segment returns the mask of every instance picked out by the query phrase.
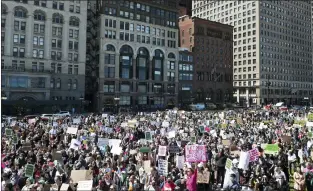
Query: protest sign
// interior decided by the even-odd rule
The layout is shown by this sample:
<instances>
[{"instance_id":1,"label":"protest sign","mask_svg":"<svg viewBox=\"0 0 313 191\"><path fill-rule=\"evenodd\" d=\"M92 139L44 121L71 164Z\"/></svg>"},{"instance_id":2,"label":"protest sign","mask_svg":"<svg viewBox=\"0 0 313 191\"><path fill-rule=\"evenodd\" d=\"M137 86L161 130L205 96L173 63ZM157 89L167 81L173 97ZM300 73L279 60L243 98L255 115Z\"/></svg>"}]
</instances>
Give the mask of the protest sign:
<instances>
[{"instance_id":1,"label":"protest sign","mask_svg":"<svg viewBox=\"0 0 313 191\"><path fill-rule=\"evenodd\" d=\"M149 153L151 151L149 147L141 147L139 150L139 152L144 153Z\"/></svg>"},{"instance_id":2,"label":"protest sign","mask_svg":"<svg viewBox=\"0 0 313 191\"><path fill-rule=\"evenodd\" d=\"M291 136L288 136L285 135L281 136L281 139L283 142L290 143L292 139Z\"/></svg>"},{"instance_id":3,"label":"protest sign","mask_svg":"<svg viewBox=\"0 0 313 191\"><path fill-rule=\"evenodd\" d=\"M162 123L162 127L169 127L169 122L167 121L163 121Z\"/></svg>"},{"instance_id":4,"label":"protest sign","mask_svg":"<svg viewBox=\"0 0 313 191\"><path fill-rule=\"evenodd\" d=\"M67 132L69 134L71 134L76 135L78 130L78 128L74 127L68 127Z\"/></svg>"},{"instance_id":5,"label":"protest sign","mask_svg":"<svg viewBox=\"0 0 313 191\"><path fill-rule=\"evenodd\" d=\"M61 151L54 151L52 154L52 158L55 160L60 161L62 160L62 156Z\"/></svg>"},{"instance_id":6,"label":"protest sign","mask_svg":"<svg viewBox=\"0 0 313 191\"><path fill-rule=\"evenodd\" d=\"M222 144L225 146L230 146L231 142L232 141L225 139L227 140L222 140Z\"/></svg>"},{"instance_id":7,"label":"protest sign","mask_svg":"<svg viewBox=\"0 0 313 191\"><path fill-rule=\"evenodd\" d=\"M145 172L149 174L151 171L151 161L149 160L145 160L144 162L143 160L143 165Z\"/></svg>"},{"instance_id":8,"label":"protest sign","mask_svg":"<svg viewBox=\"0 0 313 191\"><path fill-rule=\"evenodd\" d=\"M225 167L228 171L229 170L232 168L232 160L228 158L227 158Z\"/></svg>"},{"instance_id":9,"label":"protest sign","mask_svg":"<svg viewBox=\"0 0 313 191\"><path fill-rule=\"evenodd\" d=\"M7 137L11 137L13 134L13 130L11 129L7 129L9 128L5 129L5 134Z\"/></svg>"},{"instance_id":10,"label":"protest sign","mask_svg":"<svg viewBox=\"0 0 313 191\"><path fill-rule=\"evenodd\" d=\"M271 154L275 155L273 154L278 154L279 150L278 144L264 144L264 153L267 154Z\"/></svg>"},{"instance_id":11,"label":"protest sign","mask_svg":"<svg viewBox=\"0 0 313 191\"><path fill-rule=\"evenodd\" d=\"M34 172L35 168L35 166L31 164L27 164L25 167L25 176L28 177L33 177Z\"/></svg>"},{"instance_id":12,"label":"protest sign","mask_svg":"<svg viewBox=\"0 0 313 191\"><path fill-rule=\"evenodd\" d=\"M152 135L150 131L146 131L145 134L145 139L148 141L152 141Z\"/></svg>"},{"instance_id":13,"label":"protest sign","mask_svg":"<svg viewBox=\"0 0 313 191\"><path fill-rule=\"evenodd\" d=\"M34 124L36 121L36 119L34 118L30 119L28 119L28 124Z\"/></svg>"},{"instance_id":14,"label":"protest sign","mask_svg":"<svg viewBox=\"0 0 313 191\"><path fill-rule=\"evenodd\" d=\"M74 119L73 120L73 124L80 124L81 123L81 119L80 118L76 118Z\"/></svg>"},{"instance_id":15,"label":"protest sign","mask_svg":"<svg viewBox=\"0 0 313 191\"><path fill-rule=\"evenodd\" d=\"M177 155L176 158L176 167L180 169L183 169L185 160L184 156L181 156Z\"/></svg>"},{"instance_id":16,"label":"protest sign","mask_svg":"<svg viewBox=\"0 0 313 191\"><path fill-rule=\"evenodd\" d=\"M21 150L24 151L28 151L32 149L31 143L27 142L28 143L24 143L22 146Z\"/></svg>"},{"instance_id":17,"label":"protest sign","mask_svg":"<svg viewBox=\"0 0 313 191\"><path fill-rule=\"evenodd\" d=\"M98 141L97 145L100 147L104 146L109 145L109 139L105 138L99 138Z\"/></svg>"},{"instance_id":18,"label":"protest sign","mask_svg":"<svg viewBox=\"0 0 313 191\"><path fill-rule=\"evenodd\" d=\"M90 191L92 190L93 180L86 180L84 181L79 181L77 187L77 191Z\"/></svg>"},{"instance_id":19,"label":"protest sign","mask_svg":"<svg viewBox=\"0 0 313 191\"><path fill-rule=\"evenodd\" d=\"M13 134L12 141L13 144L16 145L18 144L18 138L16 134Z\"/></svg>"},{"instance_id":20,"label":"protest sign","mask_svg":"<svg viewBox=\"0 0 313 191\"><path fill-rule=\"evenodd\" d=\"M168 138L175 138L176 134L175 130L171 130L173 131L169 131L168 134Z\"/></svg>"},{"instance_id":21,"label":"protest sign","mask_svg":"<svg viewBox=\"0 0 313 191\"><path fill-rule=\"evenodd\" d=\"M244 152L242 151L240 155L238 167L239 169L248 170L249 160L250 159L249 152Z\"/></svg>"},{"instance_id":22,"label":"protest sign","mask_svg":"<svg viewBox=\"0 0 313 191\"><path fill-rule=\"evenodd\" d=\"M78 150L81 144L81 142L76 139L72 139L71 141L70 148L75 149L73 150Z\"/></svg>"},{"instance_id":23,"label":"protest sign","mask_svg":"<svg viewBox=\"0 0 313 191\"><path fill-rule=\"evenodd\" d=\"M179 146L175 145L170 145L169 148L169 153L179 153L180 151L180 150Z\"/></svg>"},{"instance_id":24,"label":"protest sign","mask_svg":"<svg viewBox=\"0 0 313 191\"><path fill-rule=\"evenodd\" d=\"M205 145L186 145L185 149L185 153L186 161L189 162L206 162L207 160L206 156L207 156L206 152L206 148Z\"/></svg>"},{"instance_id":25,"label":"protest sign","mask_svg":"<svg viewBox=\"0 0 313 191\"><path fill-rule=\"evenodd\" d=\"M68 191L69 185L70 184L65 184L63 183L60 189L60 191Z\"/></svg>"},{"instance_id":26,"label":"protest sign","mask_svg":"<svg viewBox=\"0 0 313 191\"><path fill-rule=\"evenodd\" d=\"M253 162L258 160L259 156L259 153L257 148L255 148L253 149L248 151L249 153L249 162Z\"/></svg>"},{"instance_id":27,"label":"protest sign","mask_svg":"<svg viewBox=\"0 0 313 191\"><path fill-rule=\"evenodd\" d=\"M162 175L166 176L168 173L168 164L167 160L159 159L158 160L158 171L160 175Z\"/></svg>"},{"instance_id":28,"label":"protest sign","mask_svg":"<svg viewBox=\"0 0 313 191\"><path fill-rule=\"evenodd\" d=\"M307 118L308 122L313 122L313 113L309 113L311 114L308 114Z\"/></svg>"},{"instance_id":29,"label":"protest sign","mask_svg":"<svg viewBox=\"0 0 313 191\"><path fill-rule=\"evenodd\" d=\"M196 143L196 136L191 136L191 143Z\"/></svg>"},{"instance_id":30,"label":"protest sign","mask_svg":"<svg viewBox=\"0 0 313 191\"><path fill-rule=\"evenodd\" d=\"M166 156L166 151L167 147L166 146L162 146L160 145L158 149L158 156Z\"/></svg>"},{"instance_id":31,"label":"protest sign","mask_svg":"<svg viewBox=\"0 0 313 191\"><path fill-rule=\"evenodd\" d=\"M203 172L198 172L197 175L197 183L208 184L210 179L210 172L205 171Z\"/></svg>"},{"instance_id":32,"label":"protest sign","mask_svg":"<svg viewBox=\"0 0 313 191\"><path fill-rule=\"evenodd\" d=\"M70 176L72 183L78 183L79 181L92 180L93 176L93 174L92 170L72 170L71 172L71 176Z\"/></svg>"}]
</instances>

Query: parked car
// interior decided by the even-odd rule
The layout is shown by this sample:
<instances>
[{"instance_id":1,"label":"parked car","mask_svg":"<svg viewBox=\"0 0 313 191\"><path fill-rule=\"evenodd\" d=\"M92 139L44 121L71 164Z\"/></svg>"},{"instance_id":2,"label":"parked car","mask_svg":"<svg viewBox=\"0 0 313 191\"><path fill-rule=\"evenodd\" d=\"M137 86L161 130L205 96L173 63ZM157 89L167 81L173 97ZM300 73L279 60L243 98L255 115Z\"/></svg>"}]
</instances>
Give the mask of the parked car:
<instances>
[{"instance_id":1,"label":"parked car","mask_svg":"<svg viewBox=\"0 0 313 191\"><path fill-rule=\"evenodd\" d=\"M43 114L39 117L45 120L49 120L54 118L57 117L53 114Z\"/></svg>"},{"instance_id":2,"label":"parked car","mask_svg":"<svg viewBox=\"0 0 313 191\"><path fill-rule=\"evenodd\" d=\"M213 103L207 103L207 109L217 109L217 106Z\"/></svg>"},{"instance_id":3,"label":"parked car","mask_svg":"<svg viewBox=\"0 0 313 191\"><path fill-rule=\"evenodd\" d=\"M69 111L60 111L59 113L53 114L59 117L70 117L71 115Z\"/></svg>"}]
</instances>

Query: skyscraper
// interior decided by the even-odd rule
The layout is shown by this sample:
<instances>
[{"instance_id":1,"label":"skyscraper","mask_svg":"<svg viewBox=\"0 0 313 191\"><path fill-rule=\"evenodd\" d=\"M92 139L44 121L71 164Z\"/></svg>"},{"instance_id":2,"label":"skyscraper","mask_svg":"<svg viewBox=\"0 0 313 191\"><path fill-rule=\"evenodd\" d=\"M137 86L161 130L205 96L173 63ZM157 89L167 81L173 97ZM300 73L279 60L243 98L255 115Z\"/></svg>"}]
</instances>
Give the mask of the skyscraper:
<instances>
[{"instance_id":1,"label":"skyscraper","mask_svg":"<svg viewBox=\"0 0 313 191\"><path fill-rule=\"evenodd\" d=\"M193 16L232 25L234 26L234 77L234 95L241 105L249 105L267 103L276 103L281 101L292 104L303 104L305 98L309 98L309 102L313 103L313 77L311 31L311 5L310 1L219 1L208 0L210 1L193 1Z\"/></svg>"},{"instance_id":2,"label":"skyscraper","mask_svg":"<svg viewBox=\"0 0 313 191\"><path fill-rule=\"evenodd\" d=\"M156 108L165 107L169 105L176 105L177 100L178 72L178 1L174 0L105 0L97 1L89 0L88 31L87 38L89 39L87 46L88 53L87 58L88 62L87 67L88 81L87 79L88 87L97 86L92 90L88 91L90 101L94 99L98 110L105 109L112 107L127 108L131 107L146 108Z\"/></svg>"},{"instance_id":3,"label":"skyscraper","mask_svg":"<svg viewBox=\"0 0 313 191\"><path fill-rule=\"evenodd\" d=\"M71 110L76 107L77 111L81 106L81 100L84 95L85 89L86 28L87 14L87 2L78 0L66 1L58 1L36 0L32 1L22 0L2 1L1 17L2 21L1 26L2 30L1 37L1 57L2 70L1 74L2 96L5 100L2 106L12 109L17 105L22 106L30 110L34 109L39 113L41 109L48 108L45 112L51 112L51 107L55 110Z\"/></svg>"}]
</instances>

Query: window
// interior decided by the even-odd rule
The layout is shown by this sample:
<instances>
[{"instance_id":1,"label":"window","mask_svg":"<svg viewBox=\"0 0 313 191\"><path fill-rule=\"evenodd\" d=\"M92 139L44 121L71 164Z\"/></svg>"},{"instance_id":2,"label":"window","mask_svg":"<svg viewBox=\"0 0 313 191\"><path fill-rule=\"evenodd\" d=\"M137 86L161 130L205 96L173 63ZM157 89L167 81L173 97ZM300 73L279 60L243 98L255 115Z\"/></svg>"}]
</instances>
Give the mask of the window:
<instances>
[{"instance_id":1,"label":"window","mask_svg":"<svg viewBox=\"0 0 313 191\"><path fill-rule=\"evenodd\" d=\"M20 76L10 76L9 81L9 86L13 88L27 88L28 86L28 77Z\"/></svg>"},{"instance_id":2,"label":"window","mask_svg":"<svg viewBox=\"0 0 313 191\"><path fill-rule=\"evenodd\" d=\"M60 14L57 13L53 14L52 18L52 22L56 24L63 24L63 16Z\"/></svg>"},{"instance_id":3,"label":"window","mask_svg":"<svg viewBox=\"0 0 313 191\"><path fill-rule=\"evenodd\" d=\"M62 65L61 64L57 64L57 73L62 73Z\"/></svg>"},{"instance_id":4,"label":"window","mask_svg":"<svg viewBox=\"0 0 313 191\"><path fill-rule=\"evenodd\" d=\"M77 79L75 79L72 86L72 89L75 90L77 89L77 85L78 83Z\"/></svg>"},{"instance_id":5,"label":"window","mask_svg":"<svg viewBox=\"0 0 313 191\"><path fill-rule=\"evenodd\" d=\"M173 61L168 61L167 65L167 69L172 70L176 69L175 68L175 62Z\"/></svg>"},{"instance_id":6,"label":"window","mask_svg":"<svg viewBox=\"0 0 313 191\"><path fill-rule=\"evenodd\" d=\"M68 74L72 74L73 68L73 66L72 65L68 65Z\"/></svg>"},{"instance_id":7,"label":"window","mask_svg":"<svg viewBox=\"0 0 313 191\"><path fill-rule=\"evenodd\" d=\"M173 72L167 72L167 75L168 81L175 81L175 73Z\"/></svg>"},{"instance_id":8,"label":"window","mask_svg":"<svg viewBox=\"0 0 313 191\"><path fill-rule=\"evenodd\" d=\"M44 71L44 63L39 63L39 71L42 72Z\"/></svg>"},{"instance_id":9,"label":"window","mask_svg":"<svg viewBox=\"0 0 313 191\"><path fill-rule=\"evenodd\" d=\"M141 105L146 105L147 103L147 96L139 96L138 99L138 104Z\"/></svg>"},{"instance_id":10,"label":"window","mask_svg":"<svg viewBox=\"0 0 313 191\"><path fill-rule=\"evenodd\" d=\"M115 91L115 85L113 84L104 84L103 87L103 91L109 93L114 93Z\"/></svg>"},{"instance_id":11,"label":"window","mask_svg":"<svg viewBox=\"0 0 313 191\"><path fill-rule=\"evenodd\" d=\"M61 80L62 79L58 78L56 83L56 87L57 89L61 89Z\"/></svg>"},{"instance_id":12,"label":"window","mask_svg":"<svg viewBox=\"0 0 313 191\"><path fill-rule=\"evenodd\" d=\"M80 13L80 6L76 6L76 13Z\"/></svg>"},{"instance_id":13,"label":"window","mask_svg":"<svg viewBox=\"0 0 313 191\"><path fill-rule=\"evenodd\" d=\"M50 81L50 88L53 89L55 88L55 82L54 78L51 78Z\"/></svg>"},{"instance_id":14,"label":"window","mask_svg":"<svg viewBox=\"0 0 313 191\"><path fill-rule=\"evenodd\" d=\"M70 78L68 81L68 90L71 90L72 88L72 80Z\"/></svg>"},{"instance_id":15,"label":"window","mask_svg":"<svg viewBox=\"0 0 313 191\"><path fill-rule=\"evenodd\" d=\"M53 25L52 30L52 35L58 36L62 36L62 32L63 28L61 27L54 27Z\"/></svg>"},{"instance_id":16,"label":"window","mask_svg":"<svg viewBox=\"0 0 313 191\"><path fill-rule=\"evenodd\" d=\"M105 63L103 64L108 64L115 65L115 54L105 54Z\"/></svg>"},{"instance_id":17,"label":"window","mask_svg":"<svg viewBox=\"0 0 313 191\"><path fill-rule=\"evenodd\" d=\"M45 21L45 16L43 12L36 11L34 14L34 20L41 21Z\"/></svg>"},{"instance_id":18,"label":"window","mask_svg":"<svg viewBox=\"0 0 313 191\"><path fill-rule=\"evenodd\" d=\"M78 75L78 65L74 65L74 74L77 75Z\"/></svg>"},{"instance_id":19,"label":"window","mask_svg":"<svg viewBox=\"0 0 313 191\"><path fill-rule=\"evenodd\" d=\"M70 12L74 12L74 5L70 5L69 10Z\"/></svg>"},{"instance_id":20,"label":"window","mask_svg":"<svg viewBox=\"0 0 313 191\"><path fill-rule=\"evenodd\" d=\"M71 26L78 27L79 27L79 21L80 23L79 18L75 17L70 17L69 25Z\"/></svg>"},{"instance_id":21,"label":"window","mask_svg":"<svg viewBox=\"0 0 313 191\"><path fill-rule=\"evenodd\" d=\"M51 63L51 72L55 73L56 69L56 64L55 63Z\"/></svg>"},{"instance_id":22,"label":"window","mask_svg":"<svg viewBox=\"0 0 313 191\"><path fill-rule=\"evenodd\" d=\"M131 104L131 100L130 96L120 96L119 105L130 105Z\"/></svg>"},{"instance_id":23,"label":"window","mask_svg":"<svg viewBox=\"0 0 313 191\"><path fill-rule=\"evenodd\" d=\"M24 56L25 58L25 48L20 48L19 55L19 57L23 58Z\"/></svg>"},{"instance_id":24,"label":"window","mask_svg":"<svg viewBox=\"0 0 313 191\"><path fill-rule=\"evenodd\" d=\"M105 78L115 78L115 67L106 67L105 66L104 71Z\"/></svg>"},{"instance_id":25,"label":"window","mask_svg":"<svg viewBox=\"0 0 313 191\"><path fill-rule=\"evenodd\" d=\"M21 8L17 8L14 13L14 16L17 17L22 18L26 18L27 16L27 11L25 9Z\"/></svg>"},{"instance_id":26,"label":"window","mask_svg":"<svg viewBox=\"0 0 313 191\"><path fill-rule=\"evenodd\" d=\"M4 28L5 28L6 19L4 18L2 18L1 21L1 27Z\"/></svg>"}]
</instances>

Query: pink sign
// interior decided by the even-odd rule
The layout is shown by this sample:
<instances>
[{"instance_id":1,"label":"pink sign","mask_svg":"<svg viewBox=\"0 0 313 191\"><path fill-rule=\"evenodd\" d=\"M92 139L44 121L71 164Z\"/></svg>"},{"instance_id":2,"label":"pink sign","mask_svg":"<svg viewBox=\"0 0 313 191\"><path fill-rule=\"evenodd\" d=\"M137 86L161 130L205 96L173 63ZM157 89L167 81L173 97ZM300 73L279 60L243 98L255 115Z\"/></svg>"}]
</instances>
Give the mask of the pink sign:
<instances>
[{"instance_id":1,"label":"pink sign","mask_svg":"<svg viewBox=\"0 0 313 191\"><path fill-rule=\"evenodd\" d=\"M250 158L249 157L249 162L253 162L258 160L259 157L259 153L257 148L255 148L253 149L248 151Z\"/></svg>"},{"instance_id":2,"label":"pink sign","mask_svg":"<svg viewBox=\"0 0 313 191\"><path fill-rule=\"evenodd\" d=\"M186 162L206 162L207 160L207 154L205 145L186 145L185 148L185 154Z\"/></svg>"}]
</instances>

